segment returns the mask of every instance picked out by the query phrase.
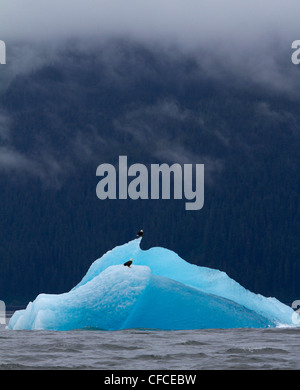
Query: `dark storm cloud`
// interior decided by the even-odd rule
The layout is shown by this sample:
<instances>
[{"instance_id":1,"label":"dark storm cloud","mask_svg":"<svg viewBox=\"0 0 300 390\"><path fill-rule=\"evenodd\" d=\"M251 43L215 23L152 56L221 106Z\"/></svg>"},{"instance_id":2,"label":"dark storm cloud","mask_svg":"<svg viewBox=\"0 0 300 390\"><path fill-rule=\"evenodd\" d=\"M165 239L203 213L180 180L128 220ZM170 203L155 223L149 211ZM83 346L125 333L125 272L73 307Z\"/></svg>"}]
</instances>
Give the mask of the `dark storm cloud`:
<instances>
[{"instance_id":1,"label":"dark storm cloud","mask_svg":"<svg viewBox=\"0 0 300 390\"><path fill-rule=\"evenodd\" d=\"M202 78L218 80L220 90L225 83L241 90L258 87L270 91L279 92L298 100L300 93L299 69L291 63L291 41L300 39L299 25L300 1L266 0L243 1L239 0L154 0L150 1L132 0L54 0L50 1L30 0L5 0L0 13L0 39L7 42L7 65L0 69L0 95L7 89L16 76L29 74L46 65L77 67L88 73L89 61L98 63L106 83L125 91L137 76L160 85L168 75L167 67L172 70L171 74L176 76L176 86ZM205 127L202 117L171 100L164 100L157 96L157 104L132 106L124 111L123 115L116 117L113 124L116 131L130 134L141 147L147 138L150 142L153 156L171 161L193 162L200 157L210 163L212 173L221 169L223 162L209 155L197 155L187 146L171 139L167 133L155 141L156 128L164 129L167 123L181 124L190 123L194 126ZM5 143L0 147L0 169L7 171L25 171L43 179L48 171L55 177L69 171L76 159L86 161L93 158L99 148L103 150L108 146L97 129L74 129L72 137L68 137L67 153L63 157L55 155L54 149L50 150L46 141L38 155L18 150L11 136L12 117L5 111L0 111L0 140ZM135 52L121 51L114 45L107 44L115 39L137 43L151 51L163 75L159 75L152 67L145 64ZM76 102L88 87L76 84L74 80L66 80L63 85L67 100ZM224 147L230 147L230 141L217 123L211 130ZM262 103L257 110L258 114L274 118L276 113ZM67 130L56 112L51 119L56 128L61 126L62 133ZM182 64L188 56L196 65L185 74ZM66 49L79 53L80 62L67 57ZM53 101L49 100L42 109L51 114ZM41 83L38 88L47 92L47 87Z\"/></svg>"}]
</instances>

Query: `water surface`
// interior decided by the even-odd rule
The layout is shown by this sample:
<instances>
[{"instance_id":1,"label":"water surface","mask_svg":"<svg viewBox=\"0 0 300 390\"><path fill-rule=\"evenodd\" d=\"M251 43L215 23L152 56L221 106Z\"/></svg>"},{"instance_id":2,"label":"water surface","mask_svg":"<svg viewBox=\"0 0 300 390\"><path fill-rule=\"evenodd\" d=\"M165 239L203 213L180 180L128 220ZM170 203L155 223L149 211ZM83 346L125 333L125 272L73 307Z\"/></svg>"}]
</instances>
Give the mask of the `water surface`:
<instances>
[{"instance_id":1,"label":"water surface","mask_svg":"<svg viewBox=\"0 0 300 390\"><path fill-rule=\"evenodd\" d=\"M0 327L0 369L68 369L85 370L89 369L112 370L124 369L124 365L133 370L159 370L244 369L300 369L300 329L292 328L209 330L168 331L131 329L119 331L79 330L63 332L45 331L13 331Z\"/></svg>"}]
</instances>

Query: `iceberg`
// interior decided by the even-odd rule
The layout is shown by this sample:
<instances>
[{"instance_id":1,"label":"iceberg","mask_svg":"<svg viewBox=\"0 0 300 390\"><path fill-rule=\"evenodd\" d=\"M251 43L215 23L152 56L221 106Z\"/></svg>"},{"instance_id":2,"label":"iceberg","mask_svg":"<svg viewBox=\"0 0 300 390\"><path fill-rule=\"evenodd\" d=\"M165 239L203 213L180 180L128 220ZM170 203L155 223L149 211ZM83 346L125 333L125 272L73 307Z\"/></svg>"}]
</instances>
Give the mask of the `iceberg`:
<instances>
[{"instance_id":1,"label":"iceberg","mask_svg":"<svg viewBox=\"0 0 300 390\"><path fill-rule=\"evenodd\" d=\"M156 247L146 250L140 248L141 237L116 247L94 261L81 281L71 291L61 294L41 294L23 310L16 311L9 321L8 328L14 330L58 330L89 329L118 330L132 328L171 330L221 328L262 328L282 326L295 326L295 313L293 309L274 298L268 298L251 292L229 277L225 272L188 263L173 251L160 247ZM129 269L122 264L131 258L135 259Z\"/></svg>"}]
</instances>

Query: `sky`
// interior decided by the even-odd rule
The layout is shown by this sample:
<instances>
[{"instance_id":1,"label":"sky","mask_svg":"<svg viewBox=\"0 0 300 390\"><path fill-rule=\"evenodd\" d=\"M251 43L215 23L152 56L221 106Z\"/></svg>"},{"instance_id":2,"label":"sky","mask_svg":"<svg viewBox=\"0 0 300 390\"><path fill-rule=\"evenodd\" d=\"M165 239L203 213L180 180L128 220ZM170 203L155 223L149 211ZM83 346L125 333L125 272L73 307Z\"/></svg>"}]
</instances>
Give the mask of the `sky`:
<instances>
[{"instance_id":1,"label":"sky","mask_svg":"<svg viewBox=\"0 0 300 390\"><path fill-rule=\"evenodd\" d=\"M96 38L102 40L109 38L129 38L143 43L169 47L175 46L180 50L202 55L201 50L205 50L214 56L201 59L202 65L214 72L214 62L223 62L238 73L268 84L272 83L274 87L290 90L293 86L293 78L277 77L281 63L290 64L292 51L291 46L294 40L300 39L299 23L300 5L299 0L253 0L249 1L233 0L108 0L0 0L0 39L7 43L7 51L12 51L13 42L47 42L48 46L58 45L63 41L70 38L79 38L87 42ZM32 63L32 48L26 47L20 55L22 64ZM35 57L36 64L42 58ZM295 72L294 68L290 66L290 71Z\"/></svg>"},{"instance_id":2,"label":"sky","mask_svg":"<svg viewBox=\"0 0 300 390\"><path fill-rule=\"evenodd\" d=\"M7 43L7 51L12 50L12 42L43 42L53 46L71 38L79 38L88 42L94 39L103 40L110 38L129 38L148 45L152 44L163 47L175 47L182 51L202 55L201 50L207 50L214 58L201 59L202 65L214 72L213 62L224 62L226 66L255 79L259 82L272 83L276 88L291 89L294 80L278 77L278 67L282 63L291 64L292 42L300 38L299 24L300 4L298 0L169 0L50 0L0 0L0 39ZM27 47L22 54L23 65L31 61L31 49ZM40 58L34 58L37 63ZM291 66L291 72L296 70Z\"/></svg>"},{"instance_id":3,"label":"sky","mask_svg":"<svg viewBox=\"0 0 300 390\"><path fill-rule=\"evenodd\" d=\"M3 40L20 39L56 39L69 36L110 35L127 35L140 39L166 39L174 40L186 47L212 42L216 44L226 41L228 44L251 45L257 46L267 41L272 36L280 41L299 39L299 22L300 2L295 0L253 0L249 1L233 0L143 0L50 0L0 0L0 34Z\"/></svg>"}]
</instances>

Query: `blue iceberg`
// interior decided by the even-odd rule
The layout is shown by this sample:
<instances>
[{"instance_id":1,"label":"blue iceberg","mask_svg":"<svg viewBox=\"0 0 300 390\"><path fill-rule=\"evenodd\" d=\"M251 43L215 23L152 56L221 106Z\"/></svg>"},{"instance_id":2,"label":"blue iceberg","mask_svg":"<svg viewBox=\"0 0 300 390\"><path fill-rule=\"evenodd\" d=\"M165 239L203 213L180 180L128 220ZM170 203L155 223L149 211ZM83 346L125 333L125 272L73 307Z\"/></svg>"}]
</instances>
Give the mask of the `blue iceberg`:
<instances>
[{"instance_id":1,"label":"blue iceberg","mask_svg":"<svg viewBox=\"0 0 300 390\"><path fill-rule=\"evenodd\" d=\"M90 329L117 330L129 328L139 328L173 330L220 328L261 328L283 326L295 326L295 313L293 309L274 298L267 298L249 291L221 271L190 264L168 249L157 247L145 251L140 248L141 237L113 249L94 262L78 285L65 294L41 294L23 310L16 311L9 321L8 329L19 330L23 329L32 330L57 330ZM135 259L129 269L122 264L131 258Z\"/></svg>"}]
</instances>

